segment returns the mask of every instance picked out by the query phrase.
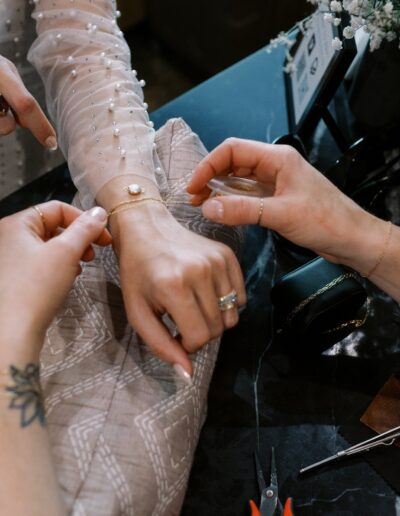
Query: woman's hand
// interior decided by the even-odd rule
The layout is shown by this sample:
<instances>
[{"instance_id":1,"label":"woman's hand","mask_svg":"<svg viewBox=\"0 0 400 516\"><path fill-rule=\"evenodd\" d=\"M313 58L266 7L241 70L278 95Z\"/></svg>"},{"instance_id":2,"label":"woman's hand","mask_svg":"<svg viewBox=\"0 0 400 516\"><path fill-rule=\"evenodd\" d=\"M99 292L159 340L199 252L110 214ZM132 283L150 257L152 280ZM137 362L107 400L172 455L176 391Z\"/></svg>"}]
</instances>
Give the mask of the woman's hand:
<instances>
[{"instance_id":1,"label":"woman's hand","mask_svg":"<svg viewBox=\"0 0 400 516\"><path fill-rule=\"evenodd\" d=\"M263 199L264 209L259 199L241 196L226 196L207 200L203 205L203 214L210 219L228 224L260 224L276 231L286 238L299 245L310 249L329 260L354 266L355 260L365 246L366 235L378 249L382 246L382 221L367 213L341 192L326 178L301 157L299 153L290 147L236 139L229 139L206 157L198 166L188 188L188 192L194 195L193 202L199 204L209 197L210 191L206 185L213 176L230 174L260 181L269 185L273 193L271 197ZM358 270L368 270L370 262L366 259L365 264L357 261ZM366 250L370 260L375 260L375 254Z\"/></svg>"},{"instance_id":2,"label":"woman's hand","mask_svg":"<svg viewBox=\"0 0 400 516\"><path fill-rule=\"evenodd\" d=\"M163 206L147 205L117 214L112 224L118 224L118 231L112 226L116 250L119 257L121 280L124 299L129 321L155 354L165 361L182 368L191 376L192 366L187 354L196 351L211 339L219 337L225 329L234 326L238 321L237 308L221 313L217 300L233 290L237 290L239 306L246 302L245 290L241 271L234 253L226 246L198 235L183 228ZM161 320L162 314L168 314L177 326L178 336L172 336Z\"/></svg>"},{"instance_id":3,"label":"woman's hand","mask_svg":"<svg viewBox=\"0 0 400 516\"><path fill-rule=\"evenodd\" d=\"M95 242L100 245L107 245L111 243L111 236L105 228L107 218L106 213L102 208L95 208L85 213L64 203L54 201L37 206L39 212L32 208L0 220L0 330L2 348L7 341L14 347L36 346L36 351L39 352L45 332L80 271L80 259L88 261L94 257L94 252L90 245Z\"/></svg>"},{"instance_id":4,"label":"woman's hand","mask_svg":"<svg viewBox=\"0 0 400 516\"><path fill-rule=\"evenodd\" d=\"M55 131L43 112L38 103L25 87L14 64L0 55L0 93L10 106L11 110L4 116L0 116L0 135L6 135L14 131L17 124L24 128L28 128L41 144L47 148L53 150L57 149L57 141Z\"/></svg>"}]
</instances>

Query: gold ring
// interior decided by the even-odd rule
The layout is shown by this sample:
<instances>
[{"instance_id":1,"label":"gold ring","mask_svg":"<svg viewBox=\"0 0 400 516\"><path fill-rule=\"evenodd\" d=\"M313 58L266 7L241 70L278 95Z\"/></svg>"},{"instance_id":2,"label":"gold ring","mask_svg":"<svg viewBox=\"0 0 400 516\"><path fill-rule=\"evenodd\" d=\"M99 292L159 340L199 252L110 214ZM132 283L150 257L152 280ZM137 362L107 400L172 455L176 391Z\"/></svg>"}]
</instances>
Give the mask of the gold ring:
<instances>
[{"instance_id":1,"label":"gold ring","mask_svg":"<svg viewBox=\"0 0 400 516\"><path fill-rule=\"evenodd\" d=\"M264 209L264 203L265 199L263 198L264 197L260 198L259 217L258 215L257 225L259 225L260 224Z\"/></svg>"},{"instance_id":2,"label":"gold ring","mask_svg":"<svg viewBox=\"0 0 400 516\"><path fill-rule=\"evenodd\" d=\"M45 232L47 231L46 224L46 222L45 217L43 213L39 207L39 206L36 205L31 207L37 212L40 217L42 221Z\"/></svg>"},{"instance_id":3,"label":"gold ring","mask_svg":"<svg viewBox=\"0 0 400 516\"><path fill-rule=\"evenodd\" d=\"M10 107L8 103L5 99L3 95L0 92L0 117L5 117L7 114L10 108Z\"/></svg>"}]
</instances>

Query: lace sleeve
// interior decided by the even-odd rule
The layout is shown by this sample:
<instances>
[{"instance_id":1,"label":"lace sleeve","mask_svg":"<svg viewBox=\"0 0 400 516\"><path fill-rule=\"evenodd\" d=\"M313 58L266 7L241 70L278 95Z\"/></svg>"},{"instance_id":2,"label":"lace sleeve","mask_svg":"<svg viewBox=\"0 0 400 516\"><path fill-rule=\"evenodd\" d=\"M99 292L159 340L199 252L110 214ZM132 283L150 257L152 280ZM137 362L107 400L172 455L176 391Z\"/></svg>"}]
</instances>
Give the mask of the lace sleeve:
<instances>
[{"instance_id":1,"label":"lace sleeve","mask_svg":"<svg viewBox=\"0 0 400 516\"><path fill-rule=\"evenodd\" d=\"M40 74L45 85L47 108L56 125L60 147L68 162L73 179L80 193L81 202L84 207L90 206L99 190L112 178L126 174L142 175L155 181L154 172L155 153L154 130L147 114L147 105L143 101L142 89L145 81L138 81L135 70L131 70L130 51L116 22L119 15L114 0L34 0L35 7L33 15L36 20L38 37L31 48L28 57Z\"/></svg>"}]
</instances>

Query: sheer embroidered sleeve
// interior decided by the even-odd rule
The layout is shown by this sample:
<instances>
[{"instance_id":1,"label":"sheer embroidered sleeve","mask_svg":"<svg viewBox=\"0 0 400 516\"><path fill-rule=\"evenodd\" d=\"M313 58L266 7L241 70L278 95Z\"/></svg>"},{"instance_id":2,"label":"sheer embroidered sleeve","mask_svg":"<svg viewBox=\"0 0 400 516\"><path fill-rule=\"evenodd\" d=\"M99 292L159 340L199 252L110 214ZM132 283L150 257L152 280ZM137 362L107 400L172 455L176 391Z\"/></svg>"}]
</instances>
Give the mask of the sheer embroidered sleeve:
<instances>
[{"instance_id":1,"label":"sheer embroidered sleeve","mask_svg":"<svg viewBox=\"0 0 400 516\"><path fill-rule=\"evenodd\" d=\"M138 80L136 71L131 69L130 51L117 24L118 13L114 0L35 0L34 18L36 19L38 36L30 50L28 58L40 73L46 89L46 101L50 115L56 125L60 147L68 161L72 176L79 191L82 204L85 208L91 205L98 191L109 181L115 177L130 174L141 175L155 182L154 170L155 156L154 130L147 114L147 105L143 101L143 81Z\"/></svg>"}]
</instances>

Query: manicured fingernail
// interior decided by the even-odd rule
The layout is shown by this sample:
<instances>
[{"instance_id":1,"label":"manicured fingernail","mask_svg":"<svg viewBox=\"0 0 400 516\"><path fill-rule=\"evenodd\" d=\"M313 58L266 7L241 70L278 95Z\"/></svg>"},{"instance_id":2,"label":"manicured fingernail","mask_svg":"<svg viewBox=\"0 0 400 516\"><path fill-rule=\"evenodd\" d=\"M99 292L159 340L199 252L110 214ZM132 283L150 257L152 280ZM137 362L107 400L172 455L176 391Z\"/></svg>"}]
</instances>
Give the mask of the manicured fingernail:
<instances>
[{"instance_id":1,"label":"manicured fingernail","mask_svg":"<svg viewBox=\"0 0 400 516\"><path fill-rule=\"evenodd\" d=\"M103 208L99 207L95 207L89 211L89 215L101 221L101 222L105 222L107 219L107 213Z\"/></svg>"},{"instance_id":2,"label":"manicured fingernail","mask_svg":"<svg viewBox=\"0 0 400 516\"><path fill-rule=\"evenodd\" d=\"M222 203L219 201L214 199L208 201L203 204L203 213L205 217L215 220L222 220L224 216L224 207Z\"/></svg>"},{"instance_id":3,"label":"manicured fingernail","mask_svg":"<svg viewBox=\"0 0 400 516\"><path fill-rule=\"evenodd\" d=\"M57 150L58 146L57 139L53 136L51 136L47 138L45 142L46 147L50 150L53 151Z\"/></svg>"},{"instance_id":4,"label":"manicured fingernail","mask_svg":"<svg viewBox=\"0 0 400 516\"><path fill-rule=\"evenodd\" d=\"M184 381L187 385L192 385L193 383L191 375L184 369L182 365L178 364L174 364L174 366L173 366L178 377Z\"/></svg>"}]
</instances>

